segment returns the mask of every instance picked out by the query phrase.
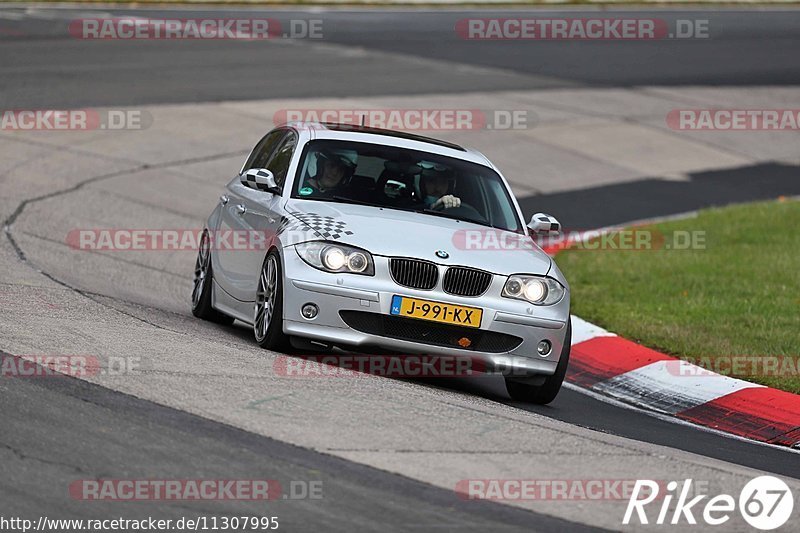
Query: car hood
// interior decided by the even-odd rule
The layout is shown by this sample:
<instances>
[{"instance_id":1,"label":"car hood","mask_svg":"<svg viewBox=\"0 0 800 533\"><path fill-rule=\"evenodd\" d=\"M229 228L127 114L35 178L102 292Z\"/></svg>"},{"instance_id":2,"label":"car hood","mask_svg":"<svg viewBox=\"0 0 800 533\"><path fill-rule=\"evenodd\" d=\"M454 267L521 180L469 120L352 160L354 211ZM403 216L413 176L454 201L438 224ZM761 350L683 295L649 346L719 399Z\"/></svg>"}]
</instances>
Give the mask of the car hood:
<instances>
[{"instance_id":1,"label":"car hood","mask_svg":"<svg viewBox=\"0 0 800 533\"><path fill-rule=\"evenodd\" d=\"M301 239L293 238L294 242L315 239L328 240L363 248L375 255L418 258L448 265L464 265L498 274L526 273L544 275L550 270L552 260L528 236L461 221L419 213L352 204L292 199L285 204L290 219L285 226L301 233ZM437 251L446 252L449 257L443 258L437 256Z\"/></svg>"}]
</instances>

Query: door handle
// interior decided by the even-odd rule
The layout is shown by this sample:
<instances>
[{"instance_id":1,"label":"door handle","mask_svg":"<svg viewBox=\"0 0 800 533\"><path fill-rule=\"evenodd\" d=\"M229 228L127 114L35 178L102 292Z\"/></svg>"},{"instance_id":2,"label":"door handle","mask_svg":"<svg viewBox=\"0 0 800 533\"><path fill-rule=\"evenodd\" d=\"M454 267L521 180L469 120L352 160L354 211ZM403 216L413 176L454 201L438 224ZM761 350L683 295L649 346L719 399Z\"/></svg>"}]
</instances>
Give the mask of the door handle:
<instances>
[{"instance_id":1,"label":"door handle","mask_svg":"<svg viewBox=\"0 0 800 533\"><path fill-rule=\"evenodd\" d=\"M228 203L229 199L229 197L228 196L223 194L223 195L220 196L220 202L222 205L226 205Z\"/></svg>"},{"instance_id":2,"label":"door handle","mask_svg":"<svg viewBox=\"0 0 800 533\"><path fill-rule=\"evenodd\" d=\"M244 215L247 211L246 207L242 204L238 204L236 207L236 210L239 215Z\"/></svg>"}]
</instances>

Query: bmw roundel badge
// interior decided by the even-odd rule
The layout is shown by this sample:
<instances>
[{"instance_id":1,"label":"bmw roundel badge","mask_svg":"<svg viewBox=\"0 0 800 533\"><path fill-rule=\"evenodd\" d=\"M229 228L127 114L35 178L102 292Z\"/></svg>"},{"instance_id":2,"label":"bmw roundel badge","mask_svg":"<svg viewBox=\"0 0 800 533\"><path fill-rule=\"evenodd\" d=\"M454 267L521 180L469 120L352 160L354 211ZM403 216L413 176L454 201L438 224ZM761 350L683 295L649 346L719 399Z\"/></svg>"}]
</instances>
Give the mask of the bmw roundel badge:
<instances>
[{"instance_id":1,"label":"bmw roundel badge","mask_svg":"<svg viewBox=\"0 0 800 533\"><path fill-rule=\"evenodd\" d=\"M442 259L446 259L450 256L449 255L446 251L442 250L437 250L435 253L436 256Z\"/></svg>"}]
</instances>

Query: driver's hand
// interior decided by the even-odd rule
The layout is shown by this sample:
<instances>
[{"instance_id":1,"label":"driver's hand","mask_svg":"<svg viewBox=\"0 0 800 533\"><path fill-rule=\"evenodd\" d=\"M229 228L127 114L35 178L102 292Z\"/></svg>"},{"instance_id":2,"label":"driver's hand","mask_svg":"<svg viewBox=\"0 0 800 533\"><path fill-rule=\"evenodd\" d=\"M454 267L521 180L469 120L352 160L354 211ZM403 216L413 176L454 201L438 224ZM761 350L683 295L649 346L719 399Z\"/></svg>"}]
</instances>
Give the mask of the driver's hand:
<instances>
[{"instance_id":1,"label":"driver's hand","mask_svg":"<svg viewBox=\"0 0 800 533\"><path fill-rule=\"evenodd\" d=\"M446 209L460 207L461 203L461 199L452 195L445 195L437 200L433 205L432 208L442 206Z\"/></svg>"}]
</instances>

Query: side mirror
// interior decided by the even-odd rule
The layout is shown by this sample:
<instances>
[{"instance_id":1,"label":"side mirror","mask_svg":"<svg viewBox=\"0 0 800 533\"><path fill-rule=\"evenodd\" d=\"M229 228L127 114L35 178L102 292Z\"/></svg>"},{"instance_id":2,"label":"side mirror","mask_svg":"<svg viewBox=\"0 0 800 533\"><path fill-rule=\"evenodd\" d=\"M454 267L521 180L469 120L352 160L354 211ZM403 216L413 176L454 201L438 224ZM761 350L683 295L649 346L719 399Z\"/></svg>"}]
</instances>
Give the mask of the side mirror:
<instances>
[{"instance_id":1,"label":"side mirror","mask_svg":"<svg viewBox=\"0 0 800 533\"><path fill-rule=\"evenodd\" d=\"M275 194L281 194L281 189L277 184L271 171L263 168L254 168L246 171L240 175L240 180L243 185L252 189L268 192Z\"/></svg>"},{"instance_id":2,"label":"side mirror","mask_svg":"<svg viewBox=\"0 0 800 533\"><path fill-rule=\"evenodd\" d=\"M530 221L527 226L534 234L553 235L558 235L561 230L561 226L559 222L555 217L542 213L537 213L532 216Z\"/></svg>"}]
</instances>

